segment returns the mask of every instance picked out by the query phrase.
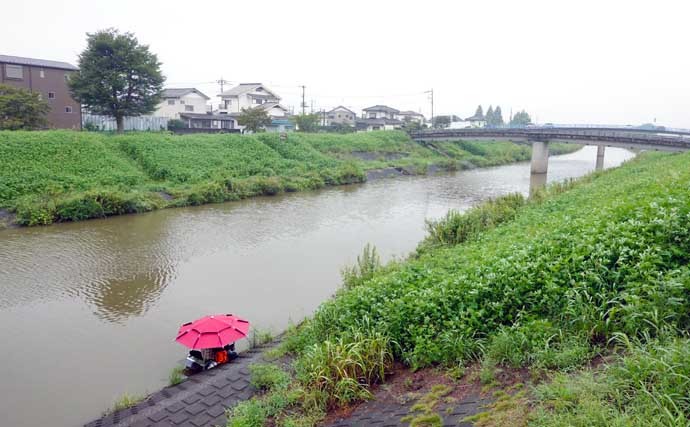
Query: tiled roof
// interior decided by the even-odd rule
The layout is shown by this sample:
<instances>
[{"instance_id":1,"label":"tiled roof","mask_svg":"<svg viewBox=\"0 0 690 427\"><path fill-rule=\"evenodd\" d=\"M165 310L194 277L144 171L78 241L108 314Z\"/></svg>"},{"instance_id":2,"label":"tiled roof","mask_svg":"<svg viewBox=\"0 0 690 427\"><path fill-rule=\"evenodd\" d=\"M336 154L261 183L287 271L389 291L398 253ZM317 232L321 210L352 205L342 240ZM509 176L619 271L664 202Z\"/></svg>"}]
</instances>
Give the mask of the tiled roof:
<instances>
[{"instance_id":1,"label":"tiled roof","mask_svg":"<svg viewBox=\"0 0 690 427\"><path fill-rule=\"evenodd\" d=\"M423 117L423 114L417 112L411 111L403 111L399 112L400 115L417 116Z\"/></svg>"},{"instance_id":2,"label":"tiled roof","mask_svg":"<svg viewBox=\"0 0 690 427\"><path fill-rule=\"evenodd\" d=\"M377 105L363 109L363 111L379 111L396 114L399 113L399 110L383 105Z\"/></svg>"},{"instance_id":3,"label":"tiled roof","mask_svg":"<svg viewBox=\"0 0 690 427\"><path fill-rule=\"evenodd\" d=\"M353 115L357 115L353 111L341 105L341 106L336 107L326 113L331 113L336 111L337 110L344 110L349 112L353 114Z\"/></svg>"},{"instance_id":4,"label":"tiled roof","mask_svg":"<svg viewBox=\"0 0 690 427\"><path fill-rule=\"evenodd\" d=\"M195 88L165 88L163 91L163 98L179 98L189 93L196 93L202 96L208 100L211 99L200 91Z\"/></svg>"},{"instance_id":5,"label":"tiled roof","mask_svg":"<svg viewBox=\"0 0 690 427\"><path fill-rule=\"evenodd\" d=\"M52 68L76 71L78 68L68 63L64 62L31 58L22 57L5 55L0 55L0 63L7 63L20 65L35 66L39 67Z\"/></svg>"},{"instance_id":6,"label":"tiled roof","mask_svg":"<svg viewBox=\"0 0 690 427\"><path fill-rule=\"evenodd\" d=\"M266 102L256 107L267 111L275 107L279 107L285 111L289 111L285 107L281 105L277 102Z\"/></svg>"},{"instance_id":7,"label":"tiled roof","mask_svg":"<svg viewBox=\"0 0 690 427\"><path fill-rule=\"evenodd\" d=\"M260 88L261 88L268 93L273 95L275 98L280 99L280 97L260 83L240 83L240 84L220 94L220 96L224 97L231 96L237 96L248 92L252 92Z\"/></svg>"}]
</instances>

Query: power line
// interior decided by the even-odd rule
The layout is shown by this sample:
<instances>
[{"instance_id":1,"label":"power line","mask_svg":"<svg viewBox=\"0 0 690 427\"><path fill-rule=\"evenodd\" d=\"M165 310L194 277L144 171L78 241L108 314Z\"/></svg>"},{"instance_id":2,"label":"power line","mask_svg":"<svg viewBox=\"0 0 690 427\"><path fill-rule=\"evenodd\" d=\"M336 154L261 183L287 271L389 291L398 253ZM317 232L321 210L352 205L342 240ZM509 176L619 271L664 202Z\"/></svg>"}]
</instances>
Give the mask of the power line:
<instances>
[{"instance_id":1,"label":"power line","mask_svg":"<svg viewBox=\"0 0 690 427\"><path fill-rule=\"evenodd\" d=\"M302 110L302 114L304 117L305 113L306 104L305 101L305 90L306 86L305 85L301 85L302 91L302 105L301 103Z\"/></svg>"},{"instance_id":2,"label":"power line","mask_svg":"<svg viewBox=\"0 0 690 427\"><path fill-rule=\"evenodd\" d=\"M424 93L430 93L431 109L431 125L433 128L434 124L434 92L433 88L429 90Z\"/></svg>"},{"instance_id":3,"label":"power line","mask_svg":"<svg viewBox=\"0 0 690 427\"><path fill-rule=\"evenodd\" d=\"M226 84L230 84L230 81L223 79L222 75L220 79L216 81L220 86L220 93L222 94L224 91L224 85Z\"/></svg>"}]
</instances>

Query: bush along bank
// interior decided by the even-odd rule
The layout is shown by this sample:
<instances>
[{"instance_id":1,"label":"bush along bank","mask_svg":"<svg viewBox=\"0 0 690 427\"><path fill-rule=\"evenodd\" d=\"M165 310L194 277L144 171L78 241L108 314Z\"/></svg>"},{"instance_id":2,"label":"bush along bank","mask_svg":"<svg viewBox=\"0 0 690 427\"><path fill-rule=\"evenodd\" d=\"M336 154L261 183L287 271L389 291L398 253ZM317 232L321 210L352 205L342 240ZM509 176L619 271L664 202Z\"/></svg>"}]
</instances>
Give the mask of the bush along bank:
<instances>
[{"instance_id":1,"label":"bush along bank","mask_svg":"<svg viewBox=\"0 0 690 427\"><path fill-rule=\"evenodd\" d=\"M690 317L690 154L670 155L647 153L622 167L552 188L529 202L512 195L429 225L429 236L409 259L380 267L370 247L359 261L362 265L346 270L346 286L317 310L313 317L289 333L282 348L296 357L291 398L286 398L283 389L269 392L232 410L228 425L294 425L296 418L308 424L334 407L368 398L372 385L384 380L395 359L414 369L440 367L462 372L464 366L480 364L480 381L492 385L499 370L530 369L538 386L501 400L474 419L480 425L499 425L507 418L515 425L565 426L570 425L686 425L690 415L690 366L688 333Z\"/></svg>"},{"instance_id":2,"label":"bush along bank","mask_svg":"<svg viewBox=\"0 0 690 427\"><path fill-rule=\"evenodd\" d=\"M379 168L401 168L414 173L424 173L431 165L449 170L465 167L495 165L529 158L529 148L505 142L486 147L470 142L444 143L445 151L432 150L415 143L404 132L377 132L343 135L319 134L289 134L285 141L276 134L237 135L195 135L179 136L162 133L137 133L118 135L66 131L18 132L0 131L0 209L16 215L16 222L22 225L38 225L154 210L159 208L231 201L248 197L314 189L335 185L358 183L366 180L366 171ZM555 153L576 150L578 146L556 146L551 150Z\"/></svg>"}]
</instances>

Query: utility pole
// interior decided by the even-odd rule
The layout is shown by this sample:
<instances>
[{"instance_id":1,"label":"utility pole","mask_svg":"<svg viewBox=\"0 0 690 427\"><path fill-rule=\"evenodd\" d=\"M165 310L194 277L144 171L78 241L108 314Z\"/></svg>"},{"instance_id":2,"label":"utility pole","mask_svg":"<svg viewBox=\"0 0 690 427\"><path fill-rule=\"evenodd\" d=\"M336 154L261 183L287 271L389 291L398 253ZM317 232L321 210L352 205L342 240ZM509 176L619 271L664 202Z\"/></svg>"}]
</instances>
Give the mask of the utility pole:
<instances>
[{"instance_id":1,"label":"utility pole","mask_svg":"<svg viewBox=\"0 0 690 427\"><path fill-rule=\"evenodd\" d=\"M432 129L434 126L434 92L433 88L428 91L424 92L430 94L431 112L431 123Z\"/></svg>"},{"instance_id":2,"label":"utility pole","mask_svg":"<svg viewBox=\"0 0 690 427\"><path fill-rule=\"evenodd\" d=\"M301 85L300 87L302 88L302 105L301 103L302 109L302 115L305 115L306 104L305 101L305 85Z\"/></svg>"},{"instance_id":3,"label":"utility pole","mask_svg":"<svg viewBox=\"0 0 690 427\"><path fill-rule=\"evenodd\" d=\"M225 84L230 84L230 82L226 80L221 76L221 78L215 82L220 85L220 90L221 94L223 93Z\"/></svg>"}]
</instances>

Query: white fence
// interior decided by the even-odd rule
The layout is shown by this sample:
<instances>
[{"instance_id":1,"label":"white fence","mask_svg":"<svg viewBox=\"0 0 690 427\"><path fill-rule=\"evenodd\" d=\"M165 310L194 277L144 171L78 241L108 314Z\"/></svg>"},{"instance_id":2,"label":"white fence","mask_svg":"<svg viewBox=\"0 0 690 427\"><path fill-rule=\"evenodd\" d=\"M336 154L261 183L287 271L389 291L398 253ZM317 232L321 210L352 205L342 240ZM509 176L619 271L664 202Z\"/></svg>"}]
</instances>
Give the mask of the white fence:
<instances>
[{"instance_id":1,"label":"white fence","mask_svg":"<svg viewBox=\"0 0 690 427\"><path fill-rule=\"evenodd\" d=\"M165 117L145 116L141 116L137 117L124 117L124 126L125 130L145 131L154 131L167 130L167 127L169 119ZM111 117L91 114L82 114L82 127L92 126L96 129L102 131L113 131L117 130L117 127L115 119Z\"/></svg>"}]
</instances>

